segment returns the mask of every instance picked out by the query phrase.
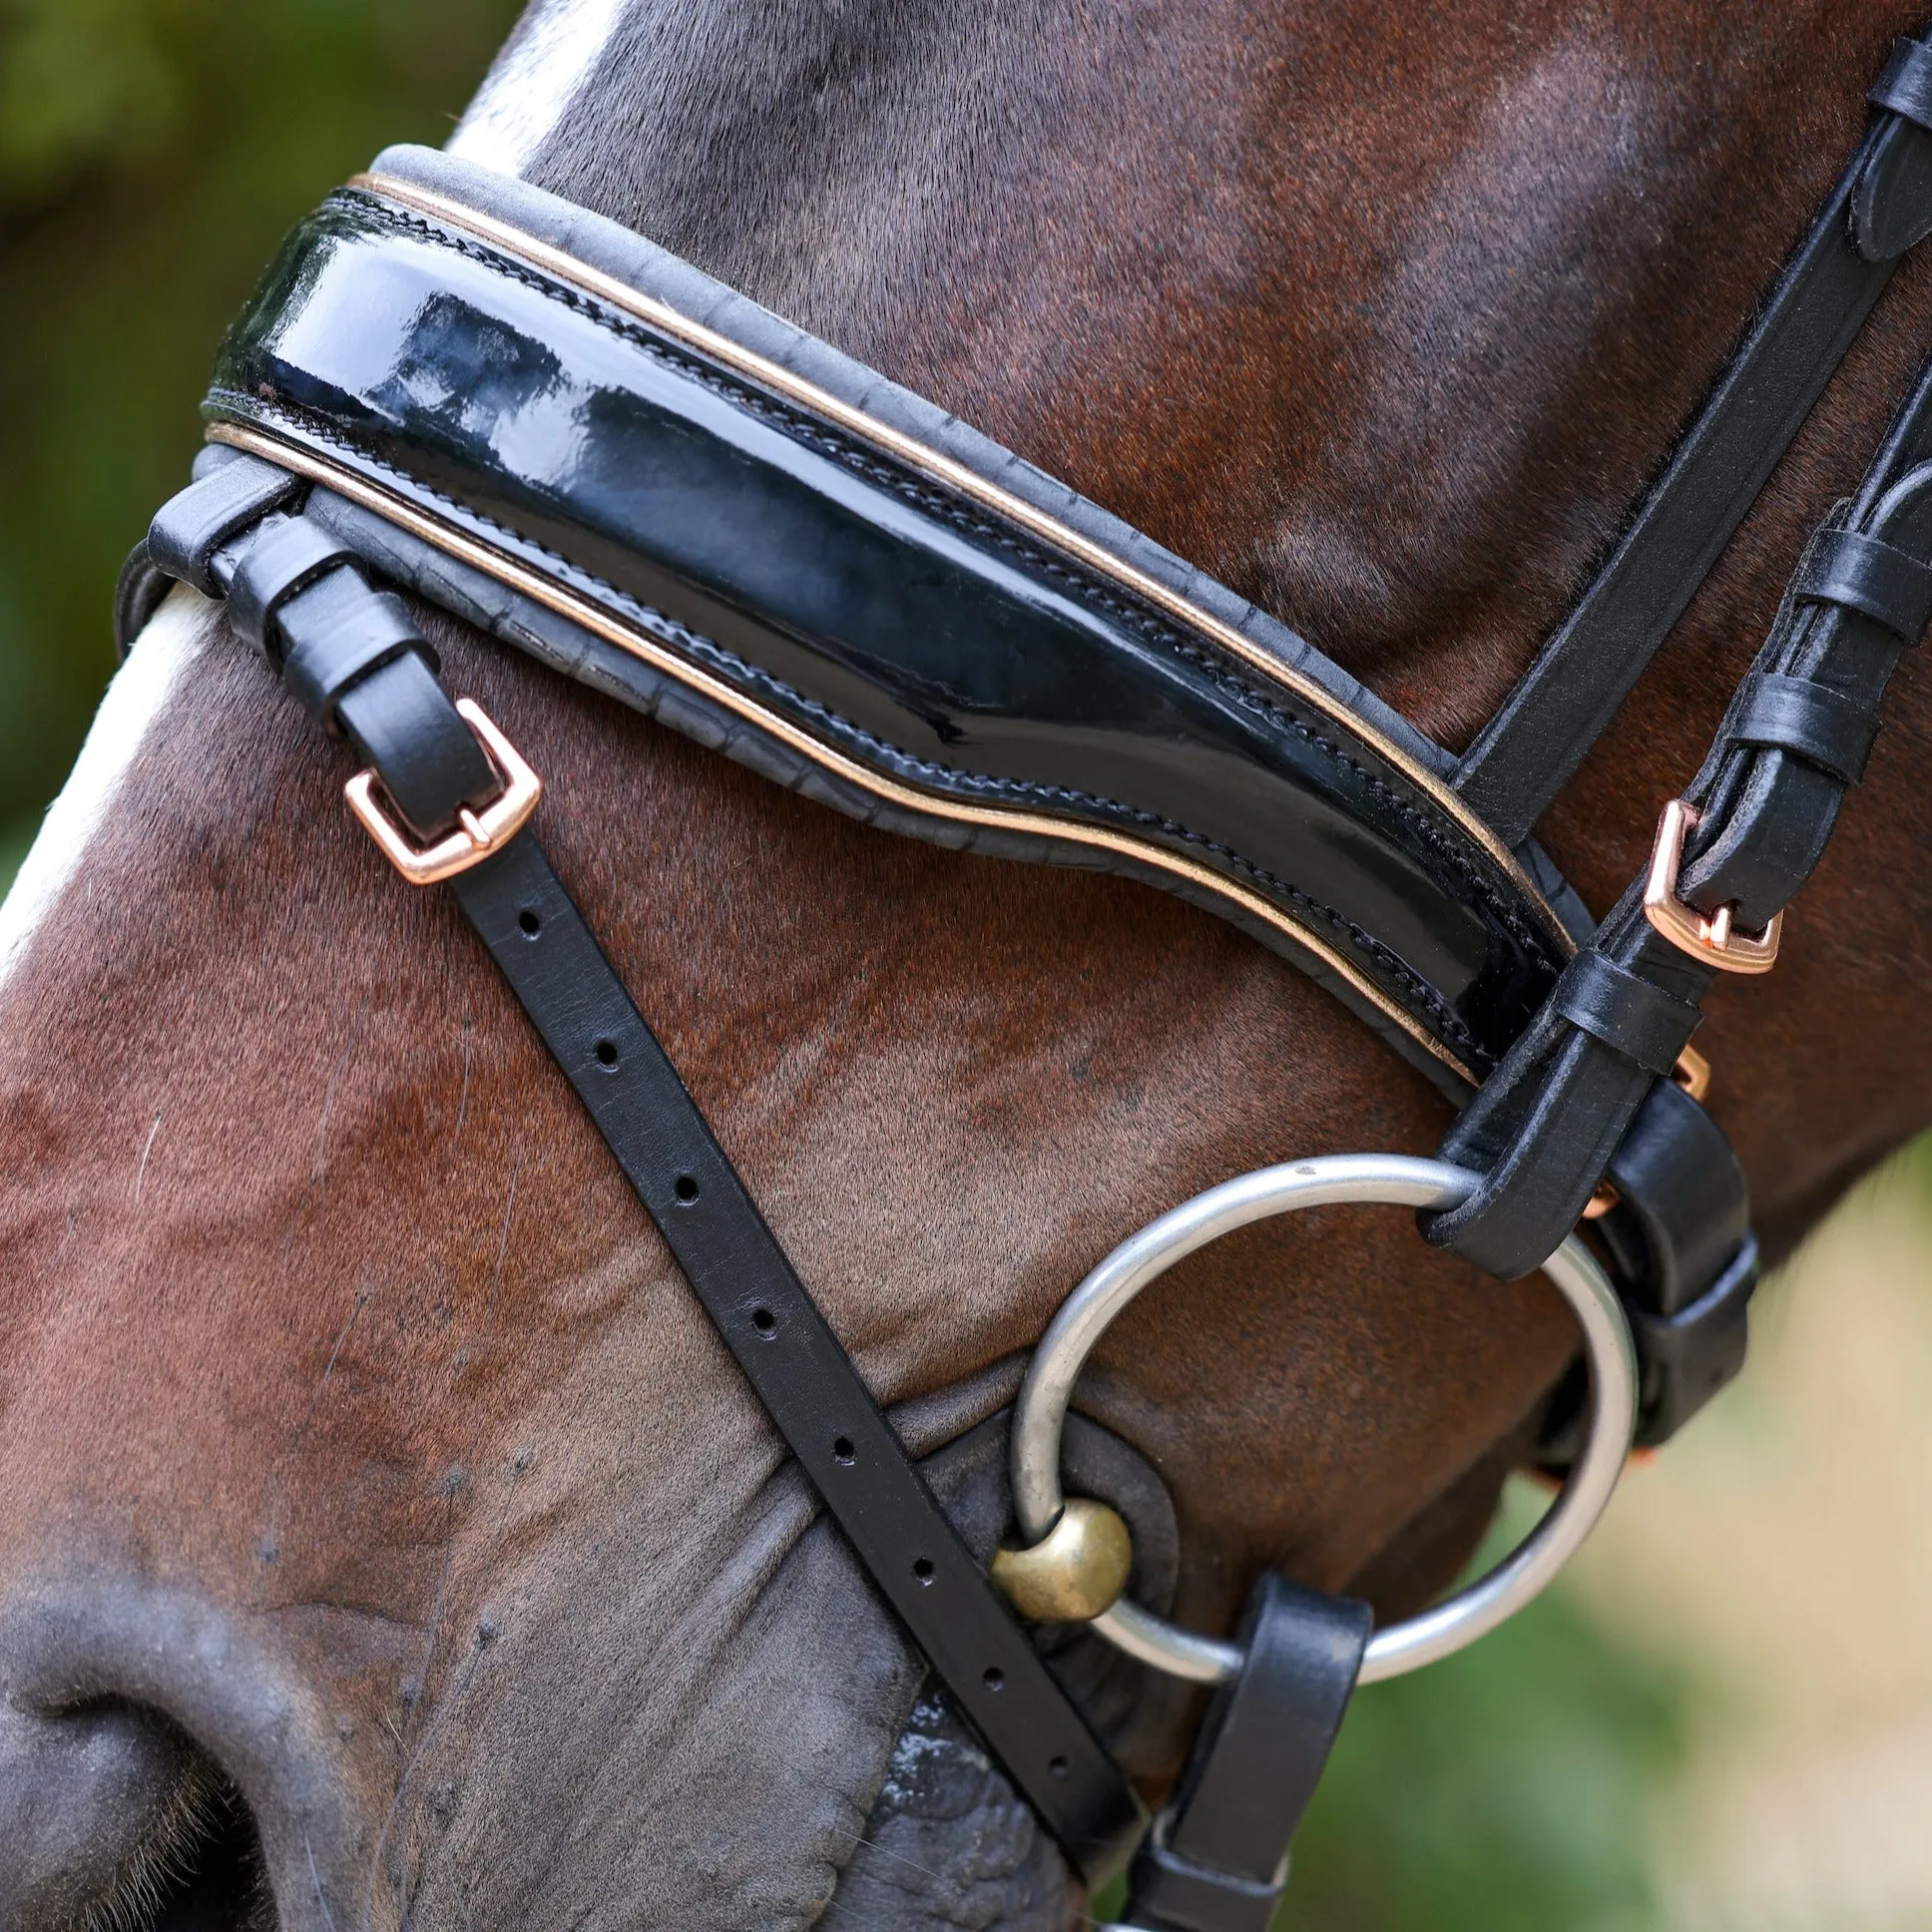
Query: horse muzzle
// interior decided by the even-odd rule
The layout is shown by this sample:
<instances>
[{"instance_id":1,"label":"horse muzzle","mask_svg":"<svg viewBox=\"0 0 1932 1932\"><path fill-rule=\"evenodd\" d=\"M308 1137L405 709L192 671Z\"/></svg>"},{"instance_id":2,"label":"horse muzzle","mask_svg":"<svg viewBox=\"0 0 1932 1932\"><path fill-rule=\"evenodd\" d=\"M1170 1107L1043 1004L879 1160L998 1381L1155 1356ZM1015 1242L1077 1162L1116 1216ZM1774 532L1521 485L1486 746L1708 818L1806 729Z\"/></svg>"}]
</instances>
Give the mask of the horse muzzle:
<instances>
[{"instance_id":1,"label":"horse muzzle","mask_svg":"<svg viewBox=\"0 0 1932 1932\"><path fill-rule=\"evenodd\" d=\"M118 1700L102 1700L50 1714L0 1703L0 1840L9 1850L0 1867L0 1926L34 1932L100 1924L245 1926L259 1922L246 1842L253 1835L232 1785L182 1730L158 1713Z\"/></svg>"},{"instance_id":2,"label":"horse muzzle","mask_svg":"<svg viewBox=\"0 0 1932 1932\"><path fill-rule=\"evenodd\" d=\"M70 1932L106 1926L142 1932L321 1932L349 1906L358 1836L336 1727L320 1718L286 1660L256 1644L251 1629L204 1600L135 1583L88 1580L68 1588L31 1585L0 1605L0 1932Z\"/></svg>"}]
</instances>

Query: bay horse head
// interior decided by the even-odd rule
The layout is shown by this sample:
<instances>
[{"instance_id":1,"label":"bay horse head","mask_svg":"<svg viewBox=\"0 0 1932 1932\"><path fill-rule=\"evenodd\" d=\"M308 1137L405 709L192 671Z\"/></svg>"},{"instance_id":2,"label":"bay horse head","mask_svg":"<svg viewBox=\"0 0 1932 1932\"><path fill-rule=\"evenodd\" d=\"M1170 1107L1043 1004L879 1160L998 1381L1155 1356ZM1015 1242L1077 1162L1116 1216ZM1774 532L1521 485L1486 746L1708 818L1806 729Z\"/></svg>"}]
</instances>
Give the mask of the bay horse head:
<instances>
[{"instance_id":1,"label":"bay horse head","mask_svg":"<svg viewBox=\"0 0 1932 1932\"><path fill-rule=\"evenodd\" d=\"M215 603L177 589L146 625L1 915L0 1836L0 1920L38 1932L75 1925L1067 1925L1080 1895L1063 1854L949 1709L699 1307L683 1272L452 904L403 890L342 807L338 770ZM1663 4L1430 15L1377 4L1137 10L548 1L528 14L452 141L452 154L608 217L972 423L1302 632L1425 734L1460 749L1495 712L1615 540L1861 133L1862 91L1911 9L1788 8L1761 20ZM840 816L424 607L447 685L475 697L544 775L544 845L841 1342L946 1499L1004 1529L998 1430L1030 1351L1076 1281L1150 1218L1228 1177L1334 1147L1429 1152L1452 1118L1441 1091L1249 935L1133 880L935 848ZM1547 1420L1576 1332L1546 1283L1494 1280L1381 1209L1255 1225L1189 1259L1112 1330L1080 1385L1088 1468L1134 1523L1142 1581L1193 1628L1225 1631L1264 1569L1406 1615L1454 1576ZM1905 660L1870 766L1764 980L1717 996L1700 1037L1770 1251L1785 1251L1854 1178L1927 1121L1928 1020L1915 992L1932 898L1924 678ZM1718 725L1809 532L1856 483L1910 376L1932 296L1908 266L1651 671L1539 829L1590 906L1612 906ZM1187 1690L1093 1664L1081 1687L1110 1745L1150 1796L1172 1783L1197 1713Z\"/></svg>"}]
</instances>

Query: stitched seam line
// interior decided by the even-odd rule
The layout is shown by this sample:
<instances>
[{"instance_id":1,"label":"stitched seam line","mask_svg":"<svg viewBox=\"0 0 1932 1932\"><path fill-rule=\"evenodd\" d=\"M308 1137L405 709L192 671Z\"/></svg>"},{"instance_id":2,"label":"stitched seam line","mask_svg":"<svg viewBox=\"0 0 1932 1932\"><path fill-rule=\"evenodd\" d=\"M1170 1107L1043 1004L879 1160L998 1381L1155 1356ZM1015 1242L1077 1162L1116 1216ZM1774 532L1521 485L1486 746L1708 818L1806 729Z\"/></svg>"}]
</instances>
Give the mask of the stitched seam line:
<instances>
[{"instance_id":1,"label":"stitched seam line","mask_svg":"<svg viewBox=\"0 0 1932 1932\"><path fill-rule=\"evenodd\" d=\"M1506 930L1553 972L1562 968L1543 936L1469 859L1443 825L1314 725L1238 675L1228 664L1139 605L1126 601L1076 567L900 470L842 432L718 370L715 366L585 292L477 242L369 196L359 202L390 227L407 231L565 305L751 414L768 421L965 535L994 544L1063 584L1079 601L1133 627L1140 635L1173 651L1209 677L1218 689L1303 740L1373 793L1449 866Z\"/></svg>"},{"instance_id":2,"label":"stitched seam line","mask_svg":"<svg viewBox=\"0 0 1932 1932\"><path fill-rule=\"evenodd\" d=\"M238 414L275 419L434 500L460 520L467 520L550 562L564 580L741 685L762 691L830 730L860 744L889 765L935 784L1020 803L1049 803L1082 808L1129 822L1215 855L1235 870L1276 893L1350 941L1408 994L1409 1008L1481 1062L1494 1058L1431 984L1390 947L1340 912L1220 841L1156 812L1078 788L974 772L916 755L882 738L762 667L753 664L521 531L465 504L352 442L309 413L284 404L271 405L238 391L216 389L215 394L231 398Z\"/></svg>"}]
</instances>

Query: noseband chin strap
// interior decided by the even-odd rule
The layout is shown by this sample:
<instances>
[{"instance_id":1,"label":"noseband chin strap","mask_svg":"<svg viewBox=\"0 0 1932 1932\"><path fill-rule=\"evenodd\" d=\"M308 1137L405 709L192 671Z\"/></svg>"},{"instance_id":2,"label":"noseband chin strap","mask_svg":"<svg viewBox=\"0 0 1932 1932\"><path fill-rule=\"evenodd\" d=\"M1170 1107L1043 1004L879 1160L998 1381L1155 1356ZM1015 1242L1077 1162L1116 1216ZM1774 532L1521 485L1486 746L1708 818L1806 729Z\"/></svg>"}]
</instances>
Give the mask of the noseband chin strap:
<instances>
[{"instance_id":1,"label":"noseband chin strap","mask_svg":"<svg viewBox=\"0 0 1932 1932\"><path fill-rule=\"evenodd\" d=\"M224 348L209 406L216 441L129 564L116 613L125 647L176 579L214 598L320 724L360 759L347 802L405 878L449 887L587 1110L730 1351L885 1598L1018 1788L1090 1882L1121 1868L1144 1831L1141 1803L914 1468L536 841L541 779L477 706L452 702L396 584L834 807L897 830L1007 856L1103 866L1171 888L1232 919L1328 986L1460 1104L1423 1231L1505 1277L1567 1254L1597 1371L1587 1445L1550 1445L1607 1497L1642 1382L1640 1440L1661 1440L1738 1369L1757 1264L1738 1164L1699 1100L1708 1071L1688 1046L1715 978L1773 966L1783 909L1812 870L1869 751L1887 679L1932 614L1932 370L1912 390L1857 494L1835 509L1800 558L1776 621L1690 789L1666 805L1648 872L1596 927L1530 832L1682 614L1865 320L1901 254L1932 229L1932 50L1902 41L1872 94L1873 126L1717 388L1592 585L1466 758L1453 761L1292 633L981 437L608 222L423 150L396 150L299 228ZM1217 1690L1177 1796L1135 1861L1133 1918L1156 1932L1263 1932L1298 1818L1368 1650L1369 1612L1264 1576L1235 1649L1197 1640ZM1043 1615L1128 1628L1126 1546L1090 1504L1002 1563Z\"/></svg>"}]
</instances>

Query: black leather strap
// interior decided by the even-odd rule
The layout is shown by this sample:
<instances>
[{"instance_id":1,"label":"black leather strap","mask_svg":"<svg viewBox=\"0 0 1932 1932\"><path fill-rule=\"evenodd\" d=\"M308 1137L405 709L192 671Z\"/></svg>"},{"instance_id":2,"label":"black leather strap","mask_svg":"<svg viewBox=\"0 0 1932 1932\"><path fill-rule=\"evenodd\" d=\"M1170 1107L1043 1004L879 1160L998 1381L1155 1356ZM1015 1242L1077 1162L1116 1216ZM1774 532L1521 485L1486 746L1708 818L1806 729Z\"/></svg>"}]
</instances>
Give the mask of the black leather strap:
<instances>
[{"instance_id":1,"label":"black leather strap","mask_svg":"<svg viewBox=\"0 0 1932 1932\"><path fill-rule=\"evenodd\" d=\"M1622 967L1596 948L1586 948L1572 961L1553 996L1554 1013L1652 1075L1670 1074L1701 1018L1697 1008Z\"/></svg>"},{"instance_id":2,"label":"black leather strap","mask_svg":"<svg viewBox=\"0 0 1932 1932\"><path fill-rule=\"evenodd\" d=\"M423 653L390 656L375 671L336 700L335 715L361 759L379 772L385 789L413 828L427 840L454 828L459 804L481 805L501 790L501 782L470 729L453 711Z\"/></svg>"},{"instance_id":3,"label":"black leather strap","mask_svg":"<svg viewBox=\"0 0 1932 1932\"><path fill-rule=\"evenodd\" d=\"M451 882L455 895L586 1108L733 1355L878 1586L1008 1773L1079 1868L1095 1881L1123 1864L1145 1821L1135 1794L945 1517L795 1272L530 831ZM300 517L272 516L253 530L226 527L197 566L217 594L248 587L230 612L270 662L282 655L284 675L321 723L335 723L376 770L386 790L424 835L453 823L460 804L485 805L502 783L436 679L428 649L393 596L372 591L332 538ZM164 519L212 531L217 520L170 509Z\"/></svg>"},{"instance_id":4,"label":"black leather strap","mask_svg":"<svg viewBox=\"0 0 1932 1932\"><path fill-rule=\"evenodd\" d=\"M1525 838L1624 701L1728 542L1875 305L1902 251L1932 227L1932 137L1883 100L1872 128L1792 257L1739 350L1603 568L1462 761L1455 782L1468 802L1512 845ZM1925 57L1915 53L1905 64L1916 77Z\"/></svg>"},{"instance_id":5,"label":"black leather strap","mask_svg":"<svg viewBox=\"0 0 1932 1932\"><path fill-rule=\"evenodd\" d=\"M1910 644L1918 641L1932 616L1932 570L1918 559L1879 538L1856 530L1829 528L1819 532L1805 552L1789 589L1798 600L1838 604L1869 616Z\"/></svg>"},{"instance_id":6,"label":"black leather strap","mask_svg":"<svg viewBox=\"0 0 1932 1932\"><path fill-rule=\"evenodd\" d=\"M309 712L333 732L340 731L336 706L363 678L405 652L426 649L401 599L389 593L372 598L356 574L333 571L283 604L279 613L284 681Z\"/></svg>"},{"instance_id":7,"label":"black leather strap","mask_svg":"<svg viewBox=\"0 0 1932 1932\"><path fill-rule=\"evenodd\" d=\"M145 544L152 567L210 597L227 594L211 569L213 559L238 535L256 523L266 514L299 496L304 487L300 479L266 462L245 461L197 466L197 480L166 503L153 520ZM124 650L132 638L122 639Z\"/></svg>"},{"instance_id":8,"label":"black leather strap","mask_svg":"<svg viewBox=\"0 0 1932 1932\"><path fill-rule=\"evenodd\" d=\"M373 765L405 822L425 841L454 829L459 805L479 806L501 789L501 779L437 683L435 655L394 595L371 591L340 541L304 516L275 513L248 530L229 530L221 546L198 558L204 580L227 599L236 630L258 648L331 733L347 735L364 762ZM192 497L229 472L225 465L183 494ZM170 505L156 522L187 523ZM272 468L243 458L250 471Z\"/></svg>"},{"instance_id":9,"label":"black leather strap","mask_svg":"<svg viewBox=\"0 0 1932 1932\"><path fill-rule=\"evenodd\" d=\"M173 581L182 581L210 596L221 594L208 569L212 558L235 536L266 514L297 498L304 487L300 480L277 466L248 459L229 460L230 452L221 452L222 460L208 461L206 451L195 465L195 484L169 501L125 562L117 586L114 605L114 630L117 655L123 658L159 607Z\"/></svg>"},{"instance_id":10,"label":"black leather strap","mask_svg":"<svg viewBox=\"0 0 1932 1932\"><path fill-rule=\"evenodd\" d=\"M1724 726L1723 740L1726 745L1755 746L1793 751L1847 786L1861 780L1876 733L1877 717L1857 701L1807 679L1756 671L1750 674Z\"/></svg>"},{"instance_id":11,"label":"black leather strap","mask_svg":"<svg viewBox=\"0 0 1932 1932\"><path fill-rule=\"evenodd\" d=\"M1622 1218L1599 1229L1623 1262L1649 1395L1643 1428L1655 1440L1742 1356L1742 1311L1755 1270L1740 1174L1717 1133L1688 1099L1655 1085L1659 1070L1605 1044L1604 1033L1554 999L1513 1048L1444 1143L1444 1157L1482 1170L1485 1182L1458 1210L1423 1218L1424 1233L1500 1274L1526 1273L1568 1232L1607 1170L1623 1198ZM1700 814L1678 881L1678 896L1707 918L1727 905L1737 927L1758 932L1794 898L1824 850L1847 786L1862 772L1885 687L1919 619L1903 591L1932 565L1932 364L1926 366L1855 497L1814 537L1752 671L1687 796ZM1605 921L1589 951L1692 1010L1719 974L1658 934L1645 917L1639 880ZM1647 1120L1645 1142L1625 1142Z\"/></svg>"},{"instance_id":12,"label":"black leather strap","mask_svg":"<svg viewBox=\"0 0 1932 1932\"><path fill-rule=\"evenodd\" d=\"M878 1586L1008 1772L1077 1865L1091 1877L1116 1867L1142 1828L1142 1815L1129 1787L941 1512L529 831L499 855L453 880L453 890L660 1229L714 1323Z\"/></svg>"},{"instance_id":13,"label":"black leather strap","mask_svg":"<svg viewBox=\"0 0 1932 1932\"><path fill-rule=\"evenodd\" d=\"M1146 1932L1268 1932L1286 1882L1289 1845L1327 1761L1356 1680L1373 1621L1368 1605L1309 1591L1269 1572L1250 1598L1240 1638L1246 1658L1238 1678L1217 1691L1197 1738L1176 1797L1133 1863L1128 1921Z\"/></svg>"}]
</instances>

